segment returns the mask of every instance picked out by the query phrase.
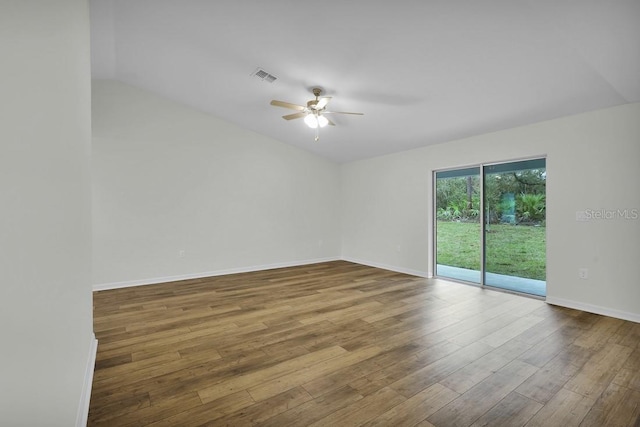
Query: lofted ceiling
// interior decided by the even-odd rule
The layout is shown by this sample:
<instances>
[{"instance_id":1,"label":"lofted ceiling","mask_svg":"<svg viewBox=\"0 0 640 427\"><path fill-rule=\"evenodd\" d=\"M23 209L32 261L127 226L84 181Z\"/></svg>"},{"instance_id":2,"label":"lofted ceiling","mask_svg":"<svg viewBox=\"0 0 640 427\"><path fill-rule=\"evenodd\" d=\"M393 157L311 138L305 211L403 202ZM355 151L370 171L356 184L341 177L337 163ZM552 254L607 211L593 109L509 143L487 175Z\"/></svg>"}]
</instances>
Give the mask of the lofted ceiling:
<instances>
[{"instance_id":1,"label":"lofted ceiling","mask_svg":"<svg viewBox=\"0 0 640 427\"><path fill-rule=\"evenodd\" d=\"M631 102L640 102L640 0L424 0L406 1L208 0L91 0L92 78L119 80L210 113L258 133L313 152L339 162L352 161ZM311 87L321 87L331 97L330 110L363 112L364 116L330 116L337 126L321 129L319 142L301 120L285 121L280 117L293 111L268 105L272 98L302 105L312 98ZM258 66L278 78L270 84L252 75Z\"/></svg>"}]
</instances>

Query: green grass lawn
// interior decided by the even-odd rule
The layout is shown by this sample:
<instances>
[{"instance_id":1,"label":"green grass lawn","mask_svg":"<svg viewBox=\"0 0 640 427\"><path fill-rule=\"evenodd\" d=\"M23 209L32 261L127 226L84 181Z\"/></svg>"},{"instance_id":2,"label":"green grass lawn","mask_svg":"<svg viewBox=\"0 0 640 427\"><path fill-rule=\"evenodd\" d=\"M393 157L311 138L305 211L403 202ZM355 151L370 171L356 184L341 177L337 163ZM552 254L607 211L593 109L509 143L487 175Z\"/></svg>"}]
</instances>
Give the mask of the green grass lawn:
<instances>
[{"instance_id":1,"label":"green grass lawn","mask_svg":"<svg viewBox=\"0 0 640 427\"><path fill-rule=\"evenodd\" d=\"M494 224L488 226L486 257L487 261L486 270L489 272L541 280L546 280L545 227L501 224ZM437 263L457 267L476 270L480 270L480 223L437 221Z\"/></svg>"}]
</instances>

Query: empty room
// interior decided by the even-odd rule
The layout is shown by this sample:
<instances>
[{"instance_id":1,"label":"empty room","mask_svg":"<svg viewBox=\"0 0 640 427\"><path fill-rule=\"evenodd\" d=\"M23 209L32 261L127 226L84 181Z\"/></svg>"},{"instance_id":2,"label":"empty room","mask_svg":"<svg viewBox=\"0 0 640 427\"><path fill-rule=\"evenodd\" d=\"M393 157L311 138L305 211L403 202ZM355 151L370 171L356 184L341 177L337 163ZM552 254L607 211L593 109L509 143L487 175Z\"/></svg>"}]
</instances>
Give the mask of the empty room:
<instances>
[{"instance_id":1,"label":"empty room","mask_svg":"<svg viewBox=\"0 0 640 427\"><path fill-rule=\"evenodd\" d=\"M12 0L1 3L0 20L2 118L0 169L0 286L3 347L0 366L0 426L637 426L640 421L640 117L640 4L637 0L532 2L470 1L329 2L164 0Z\"/></svg>"}]
</instances>

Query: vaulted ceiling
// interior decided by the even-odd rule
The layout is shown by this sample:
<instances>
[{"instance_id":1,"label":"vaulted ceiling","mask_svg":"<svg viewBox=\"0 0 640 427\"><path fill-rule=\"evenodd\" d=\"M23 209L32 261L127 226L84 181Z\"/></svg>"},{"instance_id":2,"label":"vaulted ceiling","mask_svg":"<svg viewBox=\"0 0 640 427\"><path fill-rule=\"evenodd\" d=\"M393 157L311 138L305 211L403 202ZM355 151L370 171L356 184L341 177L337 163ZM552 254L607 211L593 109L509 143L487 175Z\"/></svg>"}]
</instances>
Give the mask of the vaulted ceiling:
<instances>
[{"instance_id":1,"label":"vaulted ceiling","mask_svg":"<svg viewBox=\"0 0 640 427\"><path fill-rule=\"evenodd\" d=\"M218 0L91 0L92 77L114 79L140 87L220 117L248 129L340 162L376 156L640 100L640 0L400 0L396 1ZM311 87L320 86L331 99L331 110L363 112L364 116L330 116L337 126L321 129L319 141L314 142L314 132L300 120L285 121L280 117L293 111L268 105L272 98L302 105L312 98ZM251 75L259 67L278 78L271 84Z\"/></svg>"}]
</instances>

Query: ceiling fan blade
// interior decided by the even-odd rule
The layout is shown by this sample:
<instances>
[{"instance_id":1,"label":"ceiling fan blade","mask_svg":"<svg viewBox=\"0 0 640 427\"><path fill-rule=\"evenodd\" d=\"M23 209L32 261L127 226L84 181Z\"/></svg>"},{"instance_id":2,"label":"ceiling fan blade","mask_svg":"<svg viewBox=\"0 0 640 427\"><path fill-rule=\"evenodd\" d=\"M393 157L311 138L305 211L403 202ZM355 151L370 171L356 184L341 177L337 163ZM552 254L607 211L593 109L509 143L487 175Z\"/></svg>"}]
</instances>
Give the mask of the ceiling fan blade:
<instances>
[{"instance_id":1,"label":"ceiling fan blade","mask_svg":"<svg viewBox=\"0 0 640 427\"><path fill-rule=\"evenodd\" d=\"M333 122L329 119L327 119L328 123L327 124L331 126L335 126L335 123Z\"/></svg>"},{"instance_id":2,"label":"ceiling fan blade","mask_svg":"<svg viewBox=\"0 0 640 427\"><path fill-rule=\"evenodd\" d=\"M290 120L304 117L308 114L307 113L301 112L297 113L295 113L283 116L282 117L286 120Z\"/></svg>"},{"instance_id":3,"label":"ceiling fan blade","mask_svg":"<svg viewBox=\"0 0 640 427\"><path fill-rule=\"evenodd\" d=\"M342 114L359 115L364 115L364 113L345 112L335 111L324 111L323 114Z\"/></svg>"},{"instance_id":4,"label":"ceiling fan blade","mask_svg":"<svg viewBox=\"0 0 640 427\"><path fill-rule=\"evenodd\" d=\"M326 106L329 102L331 99L331 97L323 97L319 99L317 105L316 103L315 109L320 110L326 107Z\"/></svg>"},{"instance_id":5,"label":"ceiling fan blade","mask_svg":"<svg viewBox=\"0 0 640 427\"><path fill-rule=\"evenodd\" d=\"M276 100L272 100L270 103L271 105L286 108L302 111L305 110L306 107L303 106L290 103Z\"/></svg>"}]
</instances>

